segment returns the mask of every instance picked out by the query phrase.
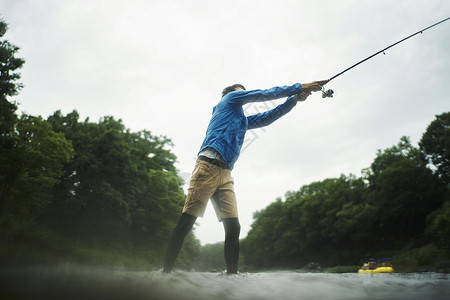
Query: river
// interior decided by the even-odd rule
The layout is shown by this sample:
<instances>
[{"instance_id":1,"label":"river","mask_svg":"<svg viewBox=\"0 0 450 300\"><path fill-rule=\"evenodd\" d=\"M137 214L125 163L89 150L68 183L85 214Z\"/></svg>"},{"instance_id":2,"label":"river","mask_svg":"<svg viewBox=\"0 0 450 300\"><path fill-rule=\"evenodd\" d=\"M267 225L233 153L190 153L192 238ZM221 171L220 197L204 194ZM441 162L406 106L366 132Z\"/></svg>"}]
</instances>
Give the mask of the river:
<instances>
[{"instance_id":1,"label":"river","mask_svg":"<svg viewBox=\"0 0 450 300\"><path fill-rule=\"evenodd\" d=\"M7 299L124 299L128 300L161 299L237 299L241 300L250 299L353 299L450 299L450 274L430 273L359 274L355 273L336 274L320 273L306 273L287 271L256 273L246 273L228 276L215 273L188 272L178 271L173 274L164 274L160 271L144 272L135 272L71 266L53 267L14 268L0 270L0 299Z\"/></svg>"}]
</instances>

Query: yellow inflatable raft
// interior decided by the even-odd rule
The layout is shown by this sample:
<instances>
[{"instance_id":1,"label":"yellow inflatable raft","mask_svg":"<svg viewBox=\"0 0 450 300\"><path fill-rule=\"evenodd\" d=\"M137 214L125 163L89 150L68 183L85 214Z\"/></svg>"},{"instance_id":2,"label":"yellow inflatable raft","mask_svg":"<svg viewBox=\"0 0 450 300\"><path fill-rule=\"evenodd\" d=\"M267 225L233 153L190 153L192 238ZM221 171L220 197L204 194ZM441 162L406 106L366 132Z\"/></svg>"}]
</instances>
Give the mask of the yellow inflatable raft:
<instances>
[{"instance_id":1,"label":"yellow inflatable raft","mask_svg":"<svg viewBox=\"0 0 450 300\"><path fill-rule=\"evenodd\" d=\"M394 271L393 267L378 267L374 269L368 269L362 268L358 270L358 273L367 273L371 274L382 273L394 273Z\"/></svg>"}]
</instances>

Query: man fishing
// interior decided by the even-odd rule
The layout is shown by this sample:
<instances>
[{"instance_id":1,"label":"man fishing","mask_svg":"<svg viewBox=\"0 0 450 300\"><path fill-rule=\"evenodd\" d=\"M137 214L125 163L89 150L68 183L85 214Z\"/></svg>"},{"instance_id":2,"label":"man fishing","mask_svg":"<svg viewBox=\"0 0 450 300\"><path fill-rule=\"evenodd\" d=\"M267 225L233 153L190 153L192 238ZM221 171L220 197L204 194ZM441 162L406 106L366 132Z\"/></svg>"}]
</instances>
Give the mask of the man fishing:
<instances>
[{"instance_id":1,"label":"man fishing","mask_svg":"<svg viewBox=\"0 0 450 300\"><path fill-rule=\"evenodd\" d=\"M224 255L227 268L227 274L236 274L238 267L240 226L234 189L234 183L230 173L239 156L243 143L245 134L248 129L253 129L269 125L290 111L300 101L305 101L312 92L320 91L326 80L303 84L297 83L291 86L274 87L266 90L254 90L246 91L243 85L237 84L225 88L222 93L222 98L213 109L213 113L202 145L198 154L198 158L191 178L190 185L182 214L169 240L165 259L163 272L170 273L186 236L192 228L197 218L203 216L209 199L212 203L219 221L223 223L225 234ZM268 111L249 116L244 115L243 105L254 102L268 101L288 97L285 102Z\"/></svg>"}]
</instances>

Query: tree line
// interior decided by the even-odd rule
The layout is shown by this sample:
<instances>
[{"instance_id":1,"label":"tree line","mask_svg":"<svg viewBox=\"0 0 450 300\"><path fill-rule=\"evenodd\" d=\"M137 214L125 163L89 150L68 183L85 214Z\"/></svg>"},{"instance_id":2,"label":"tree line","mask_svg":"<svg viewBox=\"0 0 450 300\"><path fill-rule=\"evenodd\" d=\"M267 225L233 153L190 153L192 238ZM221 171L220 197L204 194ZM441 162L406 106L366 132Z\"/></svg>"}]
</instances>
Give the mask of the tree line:
<instances>
[{"instance_id":1,"label":"tree line","mask_svg":"<svg viewBox=\"0 0 450 300\"><path fill-rule=\"evenodd\" d=\"M361 178L354 175L342 175L338 178L330 178L303 186L297 191L286 192L284 202L280 198L263 209L254 213L254 221L247 236L242 242L242 250L245 263L248 267L257 269L272 268L299 268L310 262L318 262L325 266L348 265L356 265L360 258L367 258L377 254L392 255L401 250L427 246L432 249L429 255L438 255L443 259L449 259L450 252L450 111L437 116L428 127L422 137L418 148L412 146L408 137L402 137L398 144L383 150L379 150L369 168L363 170Z\"/></svg>"},{"instance_id":2,"label":"tree line","mask_svg":"<svg viewBox=\"0 0 450 300\"><path fill-rule=\"evenodd\" d=\"M18 104L8 99L16 96L22 87L18 70L23 66L24 60L16 57L19 48L4 39L0 44L0 127L0 233L2 262L8 260L22 249L42 249L50 253L58 250L64 253L70 252L73 245L106 249L140 252L156 261L160 260L170 233L176 223L184 202L183 183L174 165L177 157L171 152L172 142L166 136L154 136L147 130L132 132L119 120L107 116L96 122L91 122L88 118L83 121L75 110L65 115L57 111L47 118L24 114L17 116ZM199 242L192 233L188 237L181 260L188 264L199 247ZM0 38L6 33L7 23L0 21Z\"/></svg>"}]
</instances>

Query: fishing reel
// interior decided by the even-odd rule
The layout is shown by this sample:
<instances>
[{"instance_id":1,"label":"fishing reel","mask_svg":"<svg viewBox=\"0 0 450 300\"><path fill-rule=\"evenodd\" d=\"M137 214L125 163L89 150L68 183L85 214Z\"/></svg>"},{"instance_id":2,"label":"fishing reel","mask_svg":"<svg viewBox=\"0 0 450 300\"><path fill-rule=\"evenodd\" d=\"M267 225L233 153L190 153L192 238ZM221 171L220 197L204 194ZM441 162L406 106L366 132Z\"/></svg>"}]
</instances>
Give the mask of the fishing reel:
<instances>
[{"instance_id":1,"label":"fishing reel","mask_svg":"<svg viewBox=\"0 0 450 300\"><path fill-rule=\"evenodd\" d=\"M334 93L334 91L330 89L326 90L324 89L326 88L322 87L322 98L332 98Z\"/></svg>"}]
</instances>

